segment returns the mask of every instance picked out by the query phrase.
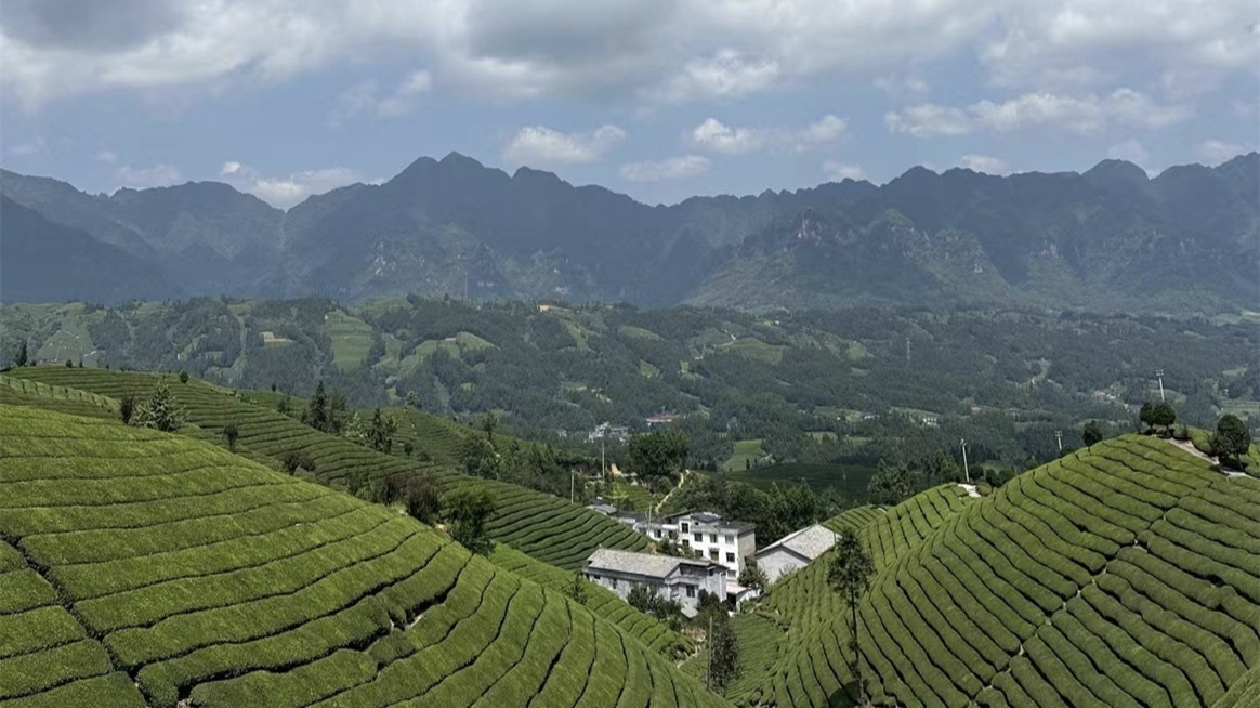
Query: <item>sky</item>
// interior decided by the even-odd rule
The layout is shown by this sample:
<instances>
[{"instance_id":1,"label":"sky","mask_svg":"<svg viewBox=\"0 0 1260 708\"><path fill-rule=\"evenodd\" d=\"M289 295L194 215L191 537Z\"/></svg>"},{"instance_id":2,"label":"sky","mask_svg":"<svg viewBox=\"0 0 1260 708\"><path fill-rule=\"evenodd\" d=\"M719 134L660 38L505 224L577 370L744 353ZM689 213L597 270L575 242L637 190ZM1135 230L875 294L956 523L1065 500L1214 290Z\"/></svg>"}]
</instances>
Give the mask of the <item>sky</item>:
<instances>
[{"instance_id":1,"label":"sky","mask_svg":"<svg viewBox=\"0 0 1260 708\"><path fill-rule=\"evenodd\" d=\"M485 0L5 0L0 13L0 166L19 172L52 176L94 193L207 180L223 181L282 208L343 184L387 180L419 157L459 152L510 172L522 166L548 170L575 184L597 183L649 203L675 203L691 195L754 194L852 178L884 183L917 164L939 171L961 166L993 174L1087 169L1109 156L1134 162L1152 174L1177 163L1217 164L1260 143L1260 3L1252 0Z\"/></svg>"}]
</instances>

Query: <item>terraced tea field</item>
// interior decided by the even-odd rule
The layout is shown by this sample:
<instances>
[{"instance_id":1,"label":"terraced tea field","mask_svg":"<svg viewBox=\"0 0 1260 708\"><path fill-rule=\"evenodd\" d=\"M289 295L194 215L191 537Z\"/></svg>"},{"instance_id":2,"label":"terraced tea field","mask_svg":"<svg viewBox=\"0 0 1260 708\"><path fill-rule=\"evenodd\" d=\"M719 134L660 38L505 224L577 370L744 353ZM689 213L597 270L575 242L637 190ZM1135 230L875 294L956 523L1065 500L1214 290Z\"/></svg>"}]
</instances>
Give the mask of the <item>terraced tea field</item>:
<instances>
[{"instance_id":1,"label":"terraced tea field","mask_svg":"<svg viewBox=\"0 0 1260 708\"><path fill-rule=\"evenodd\" d=\"M618 625L621 629L647 646L671 658L680 659L692 654L695 648L692 641L653 618L635 609L612 592L590 581L582 580L586 595L585 606L593 613ZM490 560L497 565L549 588L561 592L569 592L574 582L574 573L536 560L532 557L500 544L489 556Z\"/></svg>"},{"instance_id":2,"label":"terraced tea field","mask_svg":"<svg viewBox=\"0 0 1260 708\"><path fill-rule=\"evenodd\" d=\"M876 703L924 706L1162 707L1223 706L1246 692L1260 659L1260 483L1250 477L1229 477L1163 440L1128 435L1108 441L1022 475L984 499L962 499L964 508L929 512L924 503L903 536L886 533L885 515L862 531L880 568L859 610L860 662ZM796 656L777 665L766 693L779 706L828 706L852 679L844 655L849 633L842 615L833 615L806 634ZM770 602L792 617L822 616L802 599L814 593L772 591ZM791 580L807 585L808 571Z\"/></svg>"},{"instance_id":3,"label":"terraced tea field","mask_svg":"<svg viewBox=\"0 0 1260 708\"><path fill-rule=\"evenodd\" d=\"M623 524L559 498L514 485L478 479L454 471L451 467L429 464L377 452L337 436L322 433L266 407L243 402L223 390L191 379L186 385L175 381L170 385L177 401L187 409L189 422L200 428L195 434L205 440L222 444L221 430L230 423L238 427L237 453L259 460L269 460L277 470L287 452L300 452L310 456L316 465L316 476L326 484L342 486L350 473L363 472L373 477L398 473L430 475L443 490L474 484L490 488L499 507L488 526L491 537L548 563L566 568L575 568L598 547L645 550L648 540ZM37 367L15 370L12 375L23 380L76 389L114 398L130 393L142 396L154 388L159 379L156 375L95 369Z\"/></svg>"},{"instance_id":4,"label":"terraced tea field","mask_svg":"<svg viewBox=\"0 0 1260 708\"><path fill-rule=\"evenodd\" d=\"M555 591L469 553L428 527L395 512L263 467L200 441L27 407L0 406L0 608L0 705L5 708L114 706L291 707L473 706L491 708L718 706L726 704L633 636Z\"/></svg>"}]
</instances>

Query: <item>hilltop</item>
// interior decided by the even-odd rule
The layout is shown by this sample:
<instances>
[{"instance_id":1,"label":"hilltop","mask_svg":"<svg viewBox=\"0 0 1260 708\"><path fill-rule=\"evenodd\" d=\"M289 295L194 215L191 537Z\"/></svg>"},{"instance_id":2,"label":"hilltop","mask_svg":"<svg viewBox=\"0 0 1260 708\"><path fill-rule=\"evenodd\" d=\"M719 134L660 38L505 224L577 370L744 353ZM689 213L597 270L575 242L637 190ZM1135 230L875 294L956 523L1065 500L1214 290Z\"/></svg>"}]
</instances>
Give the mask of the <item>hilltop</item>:
<instances>
[{"instance_id":1,"label":"hilltop","mask_svg":"<svg viewBox=\"0 0 1260 708\"><path fill-rule=\"evenodd\" d=\"M987 497L972 498L949 486L928 491L884 513L848 512L829 524L859 529L878 569L858 610L861 671L878 705L970 706L1232 706L1253 692L1260 653L1260 484L1253 478L1228 476L1161 439L1124 435L1019 476ZM844 606L824 580L829 553L772 589L762 610L788 627L778 649L745 696L778 708L832 705L855 687L847 653L849 631Z\"/></svg>"},{"instance_id":2,"label":"hilltop","mask_svg":"<svg viewBox=\"0 0 1260 708\"><path fill-rule=\"evenodd\" d=\"M55 226L134 259L114 258L97 288L46 295L48 283L5 282L4 302L81 297L113 302L152 295L152 289L110 287L145 279L178 283L186 294L282 297L320 294L352 301L408 293L492 300L555 297L662 305L689 302L729 306L829 307L850 302L1071 306L1107 311L1214 312L1256 308L1258 246L1260 154L1241 155L1217 167L1175 166L1150 179L1134 164L1109 159L1083 173L1028 173L1000 177L957 168L939 174L918 166L882 186L852 180L756 196L693 197L673 206L649 206L597 186L574 186L547 172L524 168L509 174L454 152L440 160L423 157L383 184L356 184L313 197L285 212L221 183L203 182L93 196L50 178L0 171L0 194L50 222L24 220L4 229L5 245L38 239ZM14 266L24 270L49 269L59 257L24 251Z\"/></svg>"},{"instance_id":3,"label":"hilltop","mask_svg":"<svg viewBox=\"0 0 1260 708\"><path fill-rule=\"evenodd\" d=\"M323 707L387 706L412 701L441 706L720 706L725 704L637 639L568 597L469 552L409 517L273 470L200 441L36 408L0 405L4 463L0 476L0 703L8 708L96 706Z\"/></svg>"}]
</instances>

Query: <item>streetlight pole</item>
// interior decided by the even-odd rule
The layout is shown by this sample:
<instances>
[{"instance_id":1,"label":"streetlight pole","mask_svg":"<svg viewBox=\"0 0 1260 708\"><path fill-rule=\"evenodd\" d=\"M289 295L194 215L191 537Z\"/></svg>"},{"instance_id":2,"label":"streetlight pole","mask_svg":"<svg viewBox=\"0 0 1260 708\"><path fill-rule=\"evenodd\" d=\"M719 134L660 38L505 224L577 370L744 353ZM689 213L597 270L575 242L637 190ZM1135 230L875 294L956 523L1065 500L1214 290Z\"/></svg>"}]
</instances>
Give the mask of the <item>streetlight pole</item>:
<instances>
[{"instance_id":1,"label":"streetlight pole","mask_svg":"<svg viewBox=\"0 0 1260 708\"><path fill-rule=\"evenodd\" d=\"M962 451L966 483L969 484L971 483L969 472L969 468L966 447L965 439L960 438L960 444Z\"/></svg>"},{"instance_id":2,"label":"streetlight pole","mask_svg":"<svg viewBox=\"0 0 1260 708\"><path fill-rule=\"evenodd\" d=\"M1055 435L1057 439L1059 452L1062 453L1063 447L1062 438L1063 434L1061 430L1056 430Z\"/></svg>"},{"instance_id":3,"label":"streetlight pole","mask_svg":"<svg viewBox=\"0 0 1260 708\"><path fill-rule=\"evenodd\" d=\"M1161 398L1161 402L1165 402L1166 400L1164 387L1162 382L1162 378L1164 375L1164 369L1157 369L1155 373L1157 377L1159 383L1159 387Z\"/></svg>"}]
</instances>

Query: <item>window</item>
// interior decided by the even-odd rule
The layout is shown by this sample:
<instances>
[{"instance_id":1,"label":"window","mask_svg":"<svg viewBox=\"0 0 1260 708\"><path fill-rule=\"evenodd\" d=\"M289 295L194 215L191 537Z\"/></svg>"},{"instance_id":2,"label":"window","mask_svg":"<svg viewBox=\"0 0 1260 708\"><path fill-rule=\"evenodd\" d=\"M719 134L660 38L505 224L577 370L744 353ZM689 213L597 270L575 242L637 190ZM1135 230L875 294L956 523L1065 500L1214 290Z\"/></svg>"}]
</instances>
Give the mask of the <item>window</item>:
<instances>
[{"instance_id":1,"label":"window","mask_svg":"<svg viewBox=\"0 0 1260 708\"><path fill-rule=\"evenodd\" d=\"M725 556L726 562L731 563L735 563L735 554L732 552L726 552Z\"/></svg>"},{"instance_id":2,"label":"window","mask_svg":"<svg viewBox=\"0 0 1260 708\"><path fill-rule=\"evenodd\" d=\"M692 599L696 598L697 586L691 585L685 585L686 597Z\"/></svg>"},{"instance_id":3,"label":"window","mask_svg":"<svg viewBox=\"0 0 1260 708\"><path fill-rule=\"evenodd\" d=\"M718 538L717 534L711 534L710 533L709 538L710 543L716 543L718 542Z\"/></svg>"},{"instance_id":4,"label":"window","mask_svg":"<svg viewBox=\"0 0 1260 708\"><path fill-rule=\"evenodd\" d=\"M615 589L618 587L618 581L616 578L612 578L612 588Z\"/></svg>"},{"instance_id":5,"label":"window","mask_svg":"<svg viewBox=\"0 0 1260 708\"><path fill-rule=\"evenodd\" d=\"M688 522L682 522L681 525L681 532L684 533L688 533L689 531L689 526Z\"/></svg>"},{"instance_id":6,"label":"window","mask_svg":"<svg viewBox=\"0 0 1260 708\"><path fill-rule=\"evenodd\" d=\"M704 534L702 533L695 533L694 535L695 541L699 543L703 543L704 541Z\"/></svg>"},{"instance_id":7,"label":"window","mask_svg":"<svg viewBox=\"0 0 1260 708\"><path fill-rule=\"evenodd\" d=\"M655 529L654 532L655 538L659 538L658 539L662 537L662 534L660 529Z\"/></svg>"},{"instance_id":8,"label":"window","mask_svg":"<svg viewBox=\"0 0 1260 708\"><path fill-rule=\"evenodd\" d=\"M690 548L690 543L689 539L683 538L681 541L682 545L687 548Z\"/></svg>"},{"instance_id":9,"label":"window","mask_svg":"<svg viewBox=\"0 0 1260 708\"><path fill-rule=\"evenodd\" d=\"M735 544L735 535L726 534L724 538L725 543L731 545Z\"/></svg>"},{"instance_id":10,"label":"window","mask_svg":"<svg viewBox=\"0 0 1260 708\"><path fill-rule=\"evenodd\" d=\"M601 576L597 575L593 575L591 576L590 576L593 581L598 582L601 580Z\"/></svg>"},{"instance_id":11,"label":"window","mask_svg":"<svg viewBox=\"0 0 1260 708\"><path fill-rule=\"evenodd\" d=\"M709 559L715 562L718 561L719 555L719 551L716 549L711 549L709 552Z\"/></svg>"}]
</instances>

